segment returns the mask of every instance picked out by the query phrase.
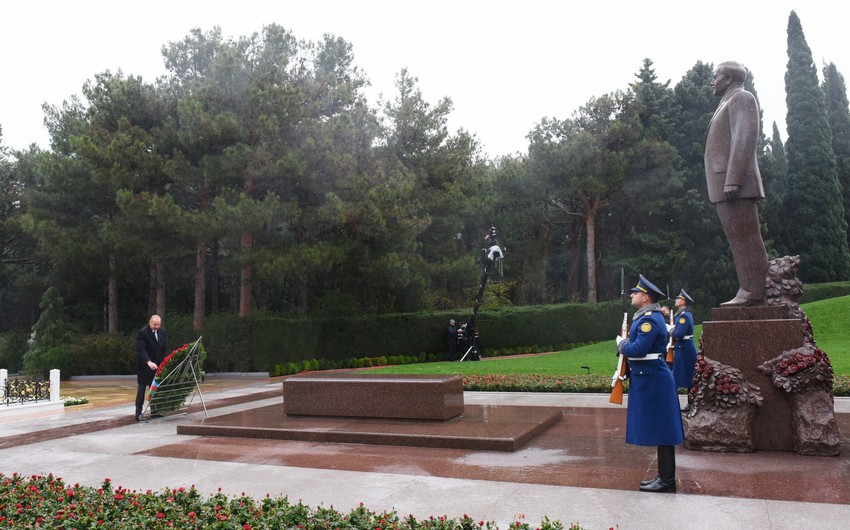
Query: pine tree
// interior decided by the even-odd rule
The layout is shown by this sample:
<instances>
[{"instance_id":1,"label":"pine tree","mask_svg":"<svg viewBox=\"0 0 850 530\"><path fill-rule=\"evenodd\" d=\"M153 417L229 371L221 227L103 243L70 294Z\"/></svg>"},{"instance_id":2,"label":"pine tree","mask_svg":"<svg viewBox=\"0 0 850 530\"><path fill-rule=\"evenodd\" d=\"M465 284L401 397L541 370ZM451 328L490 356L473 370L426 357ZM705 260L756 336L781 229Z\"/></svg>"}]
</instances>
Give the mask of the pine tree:
<instances>
[{"instance_id":1,"label":"pine tree","mask_svg":"<svg viewBox=\"0 0 850 530\"><path fill-rule=\"evenodd\" d=\"M826 97L827 111L830 126L832 133L832 145L836 159L838 180L842 188L843 201L845 212L845 220L850 226L850 111L844 78L833 62L824 67L823 72L824 77L823 88Z\"/></svg>"},{"instance_id":2,"label":"pine tree","mask_svg":"<svg viewBox=\"0 0 850 530\"><path fill-rule=\"evenodd\" d=\"M788 157L788 190L785 207L793 222L786 222L784 242L790 251L801 256L801 279L810 282L823 282L847 279L850 275L850 253L847 240L847 227L840 185L838 181L835 156L832 145L832 135L828 119L824 94L818 82L817 72L798 17L792 10L789 18L787 43L789 60L785 77L787 110L788 138L786 149Z\"/></svg>"}]
</instances>

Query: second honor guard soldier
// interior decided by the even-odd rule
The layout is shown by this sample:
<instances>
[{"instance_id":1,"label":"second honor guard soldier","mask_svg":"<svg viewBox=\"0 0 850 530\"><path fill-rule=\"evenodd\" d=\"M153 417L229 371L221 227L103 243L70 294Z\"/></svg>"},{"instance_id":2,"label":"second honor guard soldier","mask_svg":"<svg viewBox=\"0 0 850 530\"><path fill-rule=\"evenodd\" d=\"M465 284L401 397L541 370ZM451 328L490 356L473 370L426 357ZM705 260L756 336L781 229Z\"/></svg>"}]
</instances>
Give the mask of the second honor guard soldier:
<instances>
[{"instance_id":1,"label":"second honor guard soldier","mask_svg":"<svg viewBox=\"0 0 850 530\"><path fill-rule=\"evenodd\" d=\"M685 290L681 289L675 300L676 312L673 318L673 324L669 329L670 334L674 340L674 360L672 369L675 382L677 388L691 389L697 358L697 350L693 341L694 325L690 307L694 302ZM687 413L690 409L690 403L682 411Z\"/></svg>"},{"instance_id":2,"label":"second honor guard soldier","mask_svg":"<svg viewBox=\"0 0 850 530\"><path fill-rule=\"evenodd\" d=\"M654 479L642 481L639 490L650 492L675 492L675 446L685 441L676 387L672 373L665 362L668 333L658 300L665 295L641 274L637 286L630 290L631 304L638 308L633 318L628 337L616 337L617 351L628 359L630 370L630 380L628 396L626 443L636 445L657 447L658 475Z\"/></svg>"}]
</instances>

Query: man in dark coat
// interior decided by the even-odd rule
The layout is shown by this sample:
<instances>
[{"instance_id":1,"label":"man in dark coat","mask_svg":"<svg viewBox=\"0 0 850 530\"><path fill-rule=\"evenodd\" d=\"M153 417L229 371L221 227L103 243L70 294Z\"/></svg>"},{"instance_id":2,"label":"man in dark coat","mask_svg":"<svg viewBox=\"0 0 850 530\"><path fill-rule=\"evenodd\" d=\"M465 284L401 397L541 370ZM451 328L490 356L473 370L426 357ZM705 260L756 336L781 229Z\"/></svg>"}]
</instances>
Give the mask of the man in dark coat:
<instances>
[{"instance_id":1,"label":"man in dark coat","mask_svg":"<svg viewBox=\"0 0 850 530\"><path fill-rule=\"evenodd\" d=\"M157 315L152 315L148 325L139 330L136 340L137 360L136 370L138 387L136 397L134 419L143 422L147 420L143 415L142 410L147 389L153 382L158 366L167 355L166 331L161 327L161 318Z\"/></svg>"},{"instance_id":2,"label":"man in dark coat","mask_svg":"<svg viewBox=\"0 0 850 530\"><path fill-rule=\"evenodd\" d=\"M447 338L448 360L451 361L456 361L457 332L455 319L450 319L447 329Z\"/></svg>"},{"instance_id":3,"label":"man in dark coat","mask_svg":"<svg viewBox=\"0 0 850 530\"><path fill-rule=\"evenodd\" d=\"M626 438L626 443L643 446L657 446L658 464L658 475L654 479L641 482L639 490L653 492L672 492L676 491L675 472L675 446L685 441L676 387L672 374L665 361L668 333L661 309L657 301L665 295L641 274L639 282L630 292L632 305L638 308L633 318L628 337L617 336L616 340L618 353L626 357L630 367Z\"/></svg>"}]
</instances>

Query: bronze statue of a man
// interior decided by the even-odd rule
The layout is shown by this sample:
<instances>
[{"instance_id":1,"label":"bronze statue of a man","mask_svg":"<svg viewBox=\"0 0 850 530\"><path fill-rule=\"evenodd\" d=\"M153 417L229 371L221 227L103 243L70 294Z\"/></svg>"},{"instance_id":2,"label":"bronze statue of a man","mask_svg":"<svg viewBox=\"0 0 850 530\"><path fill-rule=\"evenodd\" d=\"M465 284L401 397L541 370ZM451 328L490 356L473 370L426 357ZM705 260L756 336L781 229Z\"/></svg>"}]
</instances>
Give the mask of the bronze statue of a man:
<instances>
[{"instance_id":1,"label":"bronze statue of a man","mask_svg":"<svg viewBox=\"0 0 850 530\"><path fill-rule=\"evenodd\" d=\"M740 288L735 297L720 306L742 306L759 305L763 303L768 264L767 256L760 230L757 201L765 197L760 173L757 162L757 150L759 131L759 111L755 96L743 88L748 72L742 64L735 62L723 62L717 67L711 84L714 95L722 97L708 128L704 157L705 170L709 200L714 204L730 246Z\"/></svg>"}]
</instances>

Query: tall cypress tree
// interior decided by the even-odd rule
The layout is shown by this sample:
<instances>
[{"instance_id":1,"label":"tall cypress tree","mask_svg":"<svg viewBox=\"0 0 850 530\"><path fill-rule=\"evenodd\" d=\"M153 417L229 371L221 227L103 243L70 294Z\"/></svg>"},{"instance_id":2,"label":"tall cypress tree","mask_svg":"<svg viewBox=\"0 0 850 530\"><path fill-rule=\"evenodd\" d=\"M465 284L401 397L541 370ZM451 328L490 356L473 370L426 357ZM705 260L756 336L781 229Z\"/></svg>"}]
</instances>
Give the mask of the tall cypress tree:
<instances>
[{"instance_id":1,"label":"tall cypress tree","mask_svg":"<svg viewBox=\"0 0 850 530\"><path fill-rule=\"evenodd\" d=\"M832 145L832 134L827 116L825 96L818 82L817 72L798 17L792 10L789 19L787 37L789 59L785 76L788 132L786 151L788 158L788 187L785 206L794 221L786 223L783 242L792 253L799 253L802 261L800 275L804 281L817 282L844 280L850 277L850 253L848 249L847 232L841 187L838 181L835 156Z\"/></svg>"},{"instance_id":2,"label":"tall cypress tree","mask_svg":"<svg viewBox=\"0 0 850 530\"><path fill-rule=\"evenodd\" d=\"M845 220L850 226L850 105L848 101L844 78L833 62L824 67L823 72L824 77L823 88L825 95L829 122L832 133L832 146L836 159L838 180L842 188L843 202L845 213Z\"/></svg>"},{"instance_id":3,"label":"tall cypress tree","mask_svg":"<svg viewBox=\"0 0 850 530\"><path fill-rule=\"evenodd\" d=\"M788 165L784 147L777 124L774 121L772 137L767 142L767 147L759 158L759 164L762 177L764 183L766 199L763 203L763 216L764 222L767 226L766 236L773 242L773 248L781 255L785 255L789 252L785 247L783 235L783 227L787 224L788 216L784 210L784 201L786 193Z\"/></svg>"}]
</instances>

